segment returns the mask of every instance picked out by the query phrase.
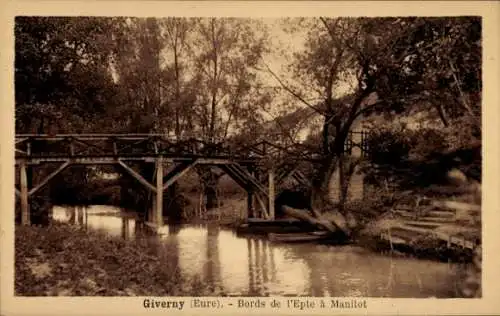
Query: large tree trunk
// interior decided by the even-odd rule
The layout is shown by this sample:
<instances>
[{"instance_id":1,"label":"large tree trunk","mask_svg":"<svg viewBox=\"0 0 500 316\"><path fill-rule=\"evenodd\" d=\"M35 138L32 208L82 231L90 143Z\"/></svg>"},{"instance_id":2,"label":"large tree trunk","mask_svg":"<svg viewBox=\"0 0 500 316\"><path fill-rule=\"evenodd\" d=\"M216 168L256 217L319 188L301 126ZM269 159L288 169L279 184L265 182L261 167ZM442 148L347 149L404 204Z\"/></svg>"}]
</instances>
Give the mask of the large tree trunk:
<instances>
[{"instance_id":1,"label":"large tree trunk","mask_svg":"<svg viewBox=\"0 0 500 316\"><path fill-rule=\"evenodd\" d=\"M341 195L346 195L347 193L345 181L348 181L349 177L345 173L343 166L343 154L338 155L332 154L325 157L317 171L314 178L311 198L312 214L316 219L322 222L329 222L337 229L343 231L346 235L350 235L352 229L357 225L353 215L348 211L344 210L341 204L346 200L340 196L340 203L334 203L331 199L332 194L330 184L334 175L338 169L341 181L337 184L340 188ZM312 224L316 223L310 219L303 218ZM338 145L336 152L341 152L342 150L338 150ZM342 148L343 149L343 141Z\"/></svg>"},{"instance_id":2,"label":"large tree trunk","mask_svg":"<svg viewBox=\"0 0 500 316\"><path fill-rule=\"evenodd\" d=\"M314 177L312 185L311 203L312 207L313 214L317 217L322 213L329 209L334 205L330 199L329 185L332 177L338 165L338 158L331 156L324 159L321 165L318 169Z\"/></svg>"}]
</instances>

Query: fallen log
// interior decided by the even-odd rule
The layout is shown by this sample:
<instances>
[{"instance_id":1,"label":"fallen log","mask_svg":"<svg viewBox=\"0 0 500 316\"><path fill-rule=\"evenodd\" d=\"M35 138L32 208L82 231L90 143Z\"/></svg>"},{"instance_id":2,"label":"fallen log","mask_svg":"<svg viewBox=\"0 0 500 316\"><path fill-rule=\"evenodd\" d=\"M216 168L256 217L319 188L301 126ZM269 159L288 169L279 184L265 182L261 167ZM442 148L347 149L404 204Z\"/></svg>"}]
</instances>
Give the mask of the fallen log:
<instances>
[{"instance_id":1,"label":"fallen log","mask_svg":"<svg viewBox=\"0 0 500 316\"><path fill-rule=\"evenodd\" d=\"M347 223L343 215L336 211L326 213L319 215L321 217L317 218L312 216L310 211L302 209L297 209L284 205L282 208L283 213L291 217L299 219L308 222L313 225L319 228L328 230L333 233L339 231L339 230L348 236L350 235L350 230L347 226Z\"/></svg>"}]
</instances>

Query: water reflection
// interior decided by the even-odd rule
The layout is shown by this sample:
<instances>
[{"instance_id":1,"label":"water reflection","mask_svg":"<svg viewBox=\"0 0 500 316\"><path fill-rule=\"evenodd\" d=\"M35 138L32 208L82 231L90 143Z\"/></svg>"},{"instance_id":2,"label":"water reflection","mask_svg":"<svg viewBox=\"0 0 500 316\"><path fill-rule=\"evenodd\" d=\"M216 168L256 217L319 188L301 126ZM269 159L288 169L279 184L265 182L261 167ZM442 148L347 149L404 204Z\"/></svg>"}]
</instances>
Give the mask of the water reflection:
<instances>
[{"instance_id":1,"label":"water reflection","mask_svg":"<svg viewBox=\"0 0 500 316\"><path fill-rule=\"evenodd\" d=\"M213 291L228 295L272 296L285 295L372 297L449 297L454 296L453 272L448 264L429 261L390 257L372 253L362 248L350 246L336 247L311 244L276 244L262 238L245 238L236 236L233 232L216 226L177 226L162 226L159 237L150 237L150 251L167 265L187 278L198 278ZM94 206L89 208L55 207L53 214L54 219L93 229L105 230L109 234L126 239L145 237L144 223L135 216L108 206Z\"/></svg>"}]
</instances>

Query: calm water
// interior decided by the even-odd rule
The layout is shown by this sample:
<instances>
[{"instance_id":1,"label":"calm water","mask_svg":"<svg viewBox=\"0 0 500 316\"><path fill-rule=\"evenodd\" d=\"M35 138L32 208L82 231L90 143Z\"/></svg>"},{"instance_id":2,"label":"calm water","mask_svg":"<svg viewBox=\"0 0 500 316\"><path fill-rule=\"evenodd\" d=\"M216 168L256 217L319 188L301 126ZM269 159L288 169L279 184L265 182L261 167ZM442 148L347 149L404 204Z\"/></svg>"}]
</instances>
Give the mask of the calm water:
<instances>
[{"instance_id":1,"label":"calm water","mask_svg":"<svg viewBox=\"0 0 500 316\"><path fill-rule=\"evenodd\" d=\"M201 276L203 282L209 282L229 295L276 296L291 295L353 297L455 297L453 265L430 261L394 257L378 254L356 246L332 246L309 244L286 244L274 243L262 238L252 237L240 237L230 230L203 226L188 226L174 227L164 226L161 232L158 252L168 252L170 260L176 260L181 273L188 277ZM84 209L55 207L53 214L54 219L105 231L109 234L129 239L139 234L140 225L136 225L135 218L122 214L119 209L108 206L94 206Z\"/></svg>"}]
</instances>

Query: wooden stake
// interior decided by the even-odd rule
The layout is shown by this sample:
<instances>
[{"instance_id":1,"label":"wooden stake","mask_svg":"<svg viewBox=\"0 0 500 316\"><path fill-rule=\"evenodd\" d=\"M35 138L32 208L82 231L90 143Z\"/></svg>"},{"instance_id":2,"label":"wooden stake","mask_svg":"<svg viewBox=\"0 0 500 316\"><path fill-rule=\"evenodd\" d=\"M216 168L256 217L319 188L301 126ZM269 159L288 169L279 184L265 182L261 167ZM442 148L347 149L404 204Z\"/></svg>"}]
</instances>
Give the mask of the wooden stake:
<instances>
[{"instance_id":1,"label":"wooden stake","mask_svg":"<svg viewBox=\"0 0 500 316\"><path fill-rule=\"evenodd\" d=\"M82 226L83 226L84 216L84 207L78 207L78 224Z\"/></svg>"},{"instance_id":2,"label":"wooden stake","mask_svg":"<svg viewBox=\"0 0 500 316\"><path fill-rule=\"evenodd\" d=\"M20 191L21 199L21 221L22 225L30 225L30 213L28 197L28 182L26 166L26 162L24 160L21 164L20 169L20 179L21 193Z\"/></svg>"},{"instance_id":3,"label":"wooden stake","mask_svg":"<svg viewBox=\"0 0 500 316\"><path fill-rule=\"evenodd\" d=\"M138 173L123 162L120 160L118 160L118 164L124 169L138 181L142 184L147 188L153 192L156 192L156 188L152 185Z\"/></svg>"},{"instance_id":4,"label":"wooden stake","mask_svg":"<svg viewBox=\"0 0 500 316\"><path fill-rule=\"evenodd\" d=\"M155 221L158 226L159 227L163 225L163 188L164 190L163 181L163 159L164 158L160 157L157 160L157 165L156 172L157 170L156 181L156 216Z\"/></svg>"},{"instance_id":5,"label":"wooden stake","mask_svg":"<svg viewBox=\"0 0 500 316\"><path fill-rule=\"evenodd\" d=\"M252 216L253 217L255 216L254 211L253 205L253 201L254 197L253 198L253 193L252 189L248 189L247 192L247 211L245 215L242 217L247 219Z\"/></svg>"},{"instance_id":6,"label":"wooden stake","mask_svg":"<svg viewBox=\"0 0 500 316\"><path fill-rule=\"evenodd\" d=\"M126 240L127 240L129 235L130 235L129 220L131 219L124 217L122 219L122 238Z\"/></svg>"},{"instance_id":7,"label":"wooden stake","mask_svg":"<svg viewBox=\"0 0 500 316\"><path fill-rule=\"evenodd\" d=\"M275 192L274 173L274 171L272 168L269 172L268 176L269 190L268 199L269 203L268 207L269 211L269 216L271 220L275 220L275 211L274 206Z\"/></svg>"}]
</instances>

